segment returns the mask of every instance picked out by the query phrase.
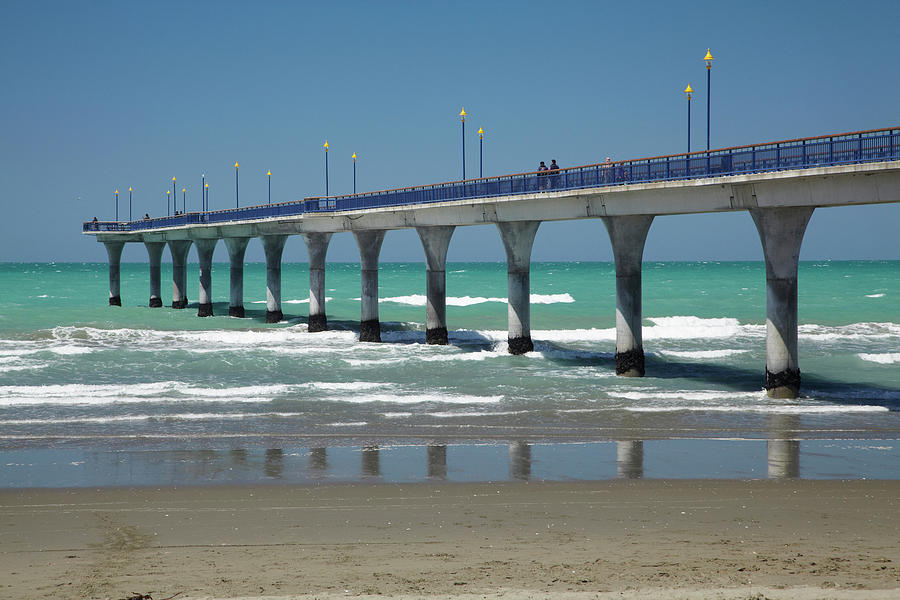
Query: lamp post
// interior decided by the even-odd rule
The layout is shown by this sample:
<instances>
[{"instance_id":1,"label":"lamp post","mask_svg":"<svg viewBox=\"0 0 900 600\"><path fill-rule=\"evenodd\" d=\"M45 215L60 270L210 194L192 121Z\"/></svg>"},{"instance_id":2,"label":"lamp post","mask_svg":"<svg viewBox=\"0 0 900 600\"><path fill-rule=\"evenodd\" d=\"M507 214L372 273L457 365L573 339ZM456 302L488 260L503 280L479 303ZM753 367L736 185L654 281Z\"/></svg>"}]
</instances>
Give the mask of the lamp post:
<instances>
[{"instance_id":1,"label":"lamp post","mask_svg":"<svg viewBox=\"0 0 900 600\"><path fill-rule=\"evenodd\" d=\"M204 187L206 199L206 210L209 211L209 184L205 182Z\"/></svg>"},{"instance_id":2,"label":"lamp post","mask_svg":"<svg viewBox=\"0 0 900 600\"><path fill-rule=\"evenodd\" d=\"M327 197L329 194L329 187L328 164L328 155L329 145L327 139L323 145L325 156L325 196Z\"/></svg>"},{"instance_id":3,"label":"lamp post","mask_svg":"<svg viewBox=\"0 0 900 600\"><path fill-rule=\"evenodd\" d=\"M267 173L268 183L268 204L271 204L271 172L269 169Z\"/></svg>"},{"instance_id":4,"label":"lamp post","mask_svg":"<svg viewBox=\"0 0 900 600\"><path fill-rule=\"evenodd\" d=\"M171 192L167 190L166 195L167 193L167 216L170 216L170 206L171 196Z\"/></svg>"},{"instance_id":5,"label":"lamp post","mask_svg":"<svg viewBox=\"0 0 900 600\"><path fill-rule=\"evenodd\" d=\"M183 187L182 191L183 193L183 207L182 214L186 214L186 187Z\"/></svg>"},{"instance_id":6,"label":"lamp post","mask_svg":"<svg viewBox=\"0 0 900 600\"><path fill-rule=\"evenodd\" d=\"M115 219L118 223L118 200L119 192L117 188L115 191Z\"/></svg>"},{"instance_id":7,"label":"lamp post","mask_svg":"<svg viewBox=\"0 0 900 600\"><path fill-rule=\"evenodd\" d=\"M239 163L237 161L234 165L235 169L235 174L236 204L236 208L239 208L239 175L238 171L239 167Z\"/></svg>"},{"instance_id":8,"label":"lamp post","mask_svg":"<svg viewBox=\"0 0 900 600\"><path fill-rule=\"evenodd\" d=\"M201 211L206 211L206 191L205 176L204 172L201 177L202 177L201 184Z\"/></svg>"},{"instance_id":9,"label":"lamp post","mask_svg":"<svg viewBox=\"0 0 900 600\"><path fill-rule=\"evenodd\" d=\"M693 91L689 83L684 91L687 97L687 153L690 153L690 149L691 123L691 100Z\"/></svg>"},{"instance_id":10,"label":"lamp post","mask_svg":"<svg viewBox=\"0 0 900 600\"><path fill-rule=\"evenodd\" d=\"M353 167L353 192L355 195L357 191L356 180L356 164L357 156L354 151L352 155Z\"/></svg>"},{"instance_id":11,"label":"lamp post","mask_svg":"<svg viewBox=\"0 0 900 600\"><path fill-rule=\"evenodd\" d=\"M173 185L172 194L172 212L177 214L177 195L175 183L176 183L176 177L173 176L172 181Z\"/></svg>"},{"instance_id":12,"label":"lamp post","mask_svg":"<svg viewBox=\"0 0 900 600\"><path fill-rule=\"evenodd\" d=\"M462 134L462 180L466 180L465 165L465 127L466 113L463 107L459 115L461 120Z\"/></svg>"},{"instance_id":13,"label":"lamp post","mask_svg":"<svg viewBox=\"0 0 900 600\"><path fill-rule=\"evenodd\" d=\"M483 137L484 133L483 128L480 127L478 131L479 137L479 178L483 177Z\"/></svg>"},{"instance_id":14,"label":"lamp post","mask_svg":"<svg viewBox=\"0 0 900 600\"><path fill-rule=\"evenodd\" d=\"M710 148L710 97L711 65L714 58L711 54L709 47L704 58L707 70L707 145L707 152Z\"/></svg>"},{"instance_id":15,"label":"lamp post","mask_svg":"<svg viewBox=\"0 0 900 600\"><path fill-rule=\"evenodd\" d=\"M129 187L129 221L132 221L132 191L133 191L132 187Z\"/></svg>"}]
</instances>

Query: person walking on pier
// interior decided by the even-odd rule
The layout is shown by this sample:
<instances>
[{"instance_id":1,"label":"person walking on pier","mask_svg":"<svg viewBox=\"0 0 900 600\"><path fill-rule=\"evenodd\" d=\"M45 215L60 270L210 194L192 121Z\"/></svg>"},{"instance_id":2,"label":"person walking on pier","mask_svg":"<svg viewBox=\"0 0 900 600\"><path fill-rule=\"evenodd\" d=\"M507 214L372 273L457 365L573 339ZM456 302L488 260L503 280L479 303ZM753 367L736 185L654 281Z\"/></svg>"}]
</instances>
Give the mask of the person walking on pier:
<instances>
[{"instance_id":1,"label":"person walking on pier","mask_svg":"<svg viewBox=\"0 0 900 600\"><path fill-rule=\"evenodd\" d=\"M551 164L549 168L551 183L551 188L555 189L559 188L560 181L560 177L559 173L560 169L555 159L552 159Z\"/></svg>"},{"instance_id":2,"label":"person walking on pier","mask_svg":"<svg viewBox=\"0 0 900 600\"><path fill-rule=\"evenodd\" d=\"M538 187L540 191L546 188L545 180L548 173L548 167L546 166L544 161L540 161L539 169L537 169L538 175Z\"/></svg>"}]
</instances>

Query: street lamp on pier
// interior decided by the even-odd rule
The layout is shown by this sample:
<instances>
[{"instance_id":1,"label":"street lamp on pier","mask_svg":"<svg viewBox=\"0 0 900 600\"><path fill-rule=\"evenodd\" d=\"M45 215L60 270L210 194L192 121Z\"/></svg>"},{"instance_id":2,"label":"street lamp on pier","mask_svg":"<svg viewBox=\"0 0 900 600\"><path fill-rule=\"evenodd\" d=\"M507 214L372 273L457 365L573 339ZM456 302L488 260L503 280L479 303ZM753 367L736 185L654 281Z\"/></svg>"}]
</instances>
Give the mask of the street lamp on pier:
<instances>
[{"instance_id":1,"label":"street lamp on pier","mask_svg":"<svg viewBox=\"0 0 900 600\"><path fill-rule=\"evenodd\" d=\"M173 214L177 212L177 199L176 184L175 186L176 181L176 177L173 176L172 181L173 185L172 194L172 210Z\"/></svg>"},{"instance_id":2,"label":"street lamp on pier","mask_svg":"<svg viewBox=\"0 0 900 600\"><path fill-rule=\"evenodd\" d=\"M132 194L133 188L129 186L129 221L132 221Z\"/></svg>"},{"instance_id":3,"label":"street lamp on pier","mask_svg":"<svg viewBox=\"0 0 900 600\"><path fill-rule=\"evenodd\" d=\"M166 195L167 193L167 216L170 216L170 211L171 195L171 191L167 190Z\"/></svg>"},{"instance_id":4,"label":"street lamp on pier","mask_svg":"<svg viewBox=\"0 0 900 600\"><path fill-rule=\"evenodd\" d=\"M268 204L271 204L271 172L269 169L267 173L268 183Z\"/></svg>"},{"instance_id":5,"label":"street lamp on pier","mask_svg":"<svg viewBox=\"0 0 900 600\"><path fill-rule=\"evenodd\" d=\"M239 163L237 161L234 165L235 171L235 179L236 201L236 208L239 208L239 175L238 171L239 167Z\"/></svg>"},{"instance_id":6,"label":"street lamp on pier","mask_svg":"<svg viewBox=\"0 0 900 600\"><path fill-rule=\"evenodd\" d=\"M707 70L707 145L707 151L710 151L710 97L711 65L714 58L711 54L709 47L704 58Z\"/></svg>"},{"instance_id":7,"label":"street lamp on pier","mask_svg":"<svg viewBox=\"0 0 900 600\"><path fill-rule=\"evenodd\" d=\"M692 95L693 91L689 83L684 91L687 97L687 153L690 153L690 148L691 146L690 142L691 132L691 103Z\"/></svg>"},{"instance_id":8,"label":"street lamp on pier","mask_svg":"<svg viewBox=\"0 0 900 600\"><path fill-rule=\"evenodd\" d=\"M483 128L480 127L478 131L479 137L479 178L483 177L483 137L484 133Z\"/></svg>"},{"instance_id":9,"label":"street lamp on pier","mask_svg":"<svg viewBox=\"0 0 900 600\"><path fill-rule=\"evenodd\" d=\"M329 194L329 187L328 164L328 155L329 145L327 139L323 145L325 156L325 196L327 197Z\"/></svg>"},{"instance_id":10,"label":"street lamp on pier","mask_svg":"<svg viewBox=\"0 0 900 600\"><path fill-rule=\"evenodd\" d=\"M205 176L205 172L201 176L202 180L201 181L201 211L206 211L206 191Z\"/></svg>"},{"instance_id":11,"label":"street lamp on pier","mask_svg":"<svg viewBox=\"0 0 900 600\"><path fill-rule=\"evenodd\" d=\"M115 191L115 220L118 221L118 200L119 192L117 188Z\"/></svg>"},{"instance_id":12,"label":"street lamp on pier","mask_svg":"<svg viewBox=\"0 0 900 600\"><path fill-rule=\"evenodd\" d=\"M353 192L355 195L357 191L356 180L356 164L357 156L354 151L352 155L353 167Z\"/></svg>"},{"instance_id":13,"label":"street lamp on pier","mask_svg":"<svg viewBox=\"0 0 900 600\"><path fill-rule=\"evenodd\" d=\"M183 187L182 191L183 193L183 207L182 214L186 214L186 187Z\"/></svg>"},{"instance_id":14,"label":"street lamp on pier","mask_svg":"<svg viewBox=\"0 0 900 600\"><path fill-rule=\"evenodd\" d=\"M210 184L206 183L204 184L204 188L206 199L206 210L209 211L209 185Z\"/></svg>"},{"instance_id":15,"label":"street lamp on pier","mask_svg":"<svg viewBox=\"0 0 900 600\"><path fill-rule=\"evenodd\" d=\"M463 107L459 115L461 120L462 136L462 180L466 180L465 163L465 121L467 115Z\"/></svg>"}]
</instances>

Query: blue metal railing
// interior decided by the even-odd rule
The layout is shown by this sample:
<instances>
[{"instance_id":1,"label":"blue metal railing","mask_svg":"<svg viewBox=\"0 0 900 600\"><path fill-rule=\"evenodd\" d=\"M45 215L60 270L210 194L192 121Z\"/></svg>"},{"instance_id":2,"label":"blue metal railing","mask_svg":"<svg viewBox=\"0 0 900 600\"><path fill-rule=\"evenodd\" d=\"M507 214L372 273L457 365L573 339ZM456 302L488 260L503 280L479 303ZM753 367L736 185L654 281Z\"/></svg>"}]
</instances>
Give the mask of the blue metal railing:
<instances>
[{"instance_id":1,"label":"blue metal railing","mask_svg":"<svg viewBox=\"0 0 900 600\"><path fill-rule=\"evenodd\" d=\"M798 139L674 155L589 165L539 173L532 172L348 195L306 198L298 201L123 222L108 221L84 222L82 231L137 231L200 224L234 222L302 215L302 214L426 204L449 201L613 186L661 181L670 181L824 166L896 160L900 159L900 127Z\"/></svg>"}]
</instances>

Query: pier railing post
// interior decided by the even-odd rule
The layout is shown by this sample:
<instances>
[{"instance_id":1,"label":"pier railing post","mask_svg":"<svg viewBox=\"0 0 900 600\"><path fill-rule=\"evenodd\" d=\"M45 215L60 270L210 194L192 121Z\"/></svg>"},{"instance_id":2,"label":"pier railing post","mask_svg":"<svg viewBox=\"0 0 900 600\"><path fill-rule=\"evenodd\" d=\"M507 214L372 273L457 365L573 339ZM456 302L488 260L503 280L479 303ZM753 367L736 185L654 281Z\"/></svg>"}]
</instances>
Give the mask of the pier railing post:
<instances>
[{"instance_id":1,"label":"pier railing post","mask_svg":"<svg viewBox=\"0 0 900 600\"><path fill-rule=\"evenodd\" d=\"M446 322L446 259L450 241L455 228L454 226L430 226L416 228L424 249L426 261L426 344L446 345L448 341L448 334Z\"/></svg>"},{"instance_id":2,"label":"pier railing post","mask_svg":"<svg viewBox=\"0 0 900 600\"><path fill-rule=\"evenodd\" d=\"M250 238L224 238L225 244L229 254L230 266L230 294L229 317L244 318L245 314L243 303L243 273L245 252L249 242Z\"/></svg>"},{"instance_id":3,"label":"pier railing post","mask_svg":"<svg viewBox=\"0 0 900 600\"><path fill-rule=\"evenodd\" d=\"M654 216L641 215L627 216L602 217L611 241L615 263L616 281L616 373L623 376L634 377L642 377L645 373L644 353L642 343L642 257L646 238Z\"/></svg>"},{"instance_id":4,"label":"pier railing post","mask_svg":"<svg viewBox=\"0 0 900 600\"><path fill-rule=\"evenodd\" d=\"M177 309L182 309L186 308L188 301L186 290L187 277L186 270L187 257L192 242L189 240L169 240L168 244L172 258L173 272L173 297L172 308Z\"/></svg>"},{"instance_id":5,"label":"pier railing post","mask_svg":"<svg viewBox=\"0 0 900 600\"><path fill-rule=\"evenodd\" d=\"M162 253L166 245L165 242L153 242L145 241L144 243L148 253L149 262L150 290L149 307L153 308L162 307L161 292L161 259Z\"/></svg>"},{"instance_id":6,"label":"pier railing post","mask_svg":"<svg viewBox=\"0 0 900 600\"><path fill-rule=\"evenodd\" d=\"M213 315L213 310L211 296L212 292L211 287L211 268L214 249L219 239L195 239L194 243L197 249L199 266L199 296L198 317L205 317Z\"/></svg>"},{"instance_id":7,"label":"pier railing post","mask_svg":"<svg viewBox=\"0 0 900 600\"><path fill-rule=\"evenodd\" d=\"M124 246L124 242L114 241L106 241L104 242L108 255L109 281L109 306L121 306L120 281L120 266L121 256Z\"/></svg>"},{"instance_id":8,"label":"pier railing post","mask_svg":"<svg viewBox=\"0 0 900 600\"><path fill-rule=\"evenodd\" d=\"M288 236L284 235L265 235L261 237L266 259L266 323L277 323L283 320L283 313L281 309L281 265L284 246Z\"/></svg>"},{"instance_id":9,"label":"pier railing post","mask_svg":"<svg viewBox=\"0 0 900 600\"><path fill-rule=\"evenodd\" d=\"M374 230L370 231L353 231L359 249L361 264L361 312L360 335L359 342L381 342L381 337L378 307L378 268L380 251L386 231L382 230Z\"/></svg>"},{"instance_id":10,"label":"pier railing post","mask_svg":"<svg viewBox=\"0 0 900 600\"><path fill-rule=\"evenodd\" d=\"M530 260L534 239L541 221L498 222L497 224L507 255L508 279L508 335L509 353L517 355L532 351L534 347L530 332Z\"/></svg>"},{"instance_id":11,"label":"pier railing post","mask_svg":"<svg viewBox=\"0 0 900 600\"><path fill-rule=\"evenodd\" d=\"M308 332L319 332L327 330L327 320L325 304L325 270L327 249L333 233L314 232L301 234L306 244L309 257L309 282L310 286L308 328Z\"/></svg>"},{"instance_id":12,"label":"pier railing post","mask_svg":"<svg viewBox=\"0 0 900 600\"><path fill-rule=\"evenodd\" d=\"M756 225L763 247L766 269L766 346L767 354L765 387L770 398L795 398L799 395L800 377L797 348L798 336L798 289L797 280L800 248L805 230L813 211L814 207L750 209L750 213Z\"/></svg>"}]
</instances>

